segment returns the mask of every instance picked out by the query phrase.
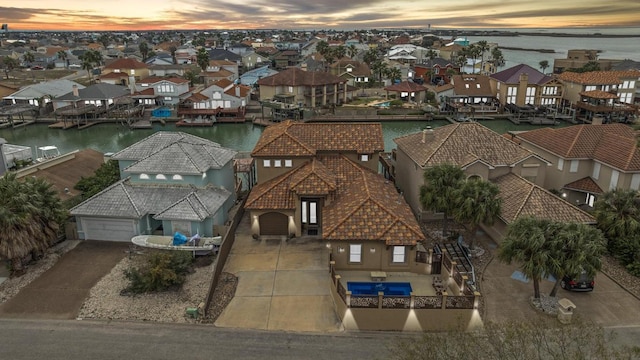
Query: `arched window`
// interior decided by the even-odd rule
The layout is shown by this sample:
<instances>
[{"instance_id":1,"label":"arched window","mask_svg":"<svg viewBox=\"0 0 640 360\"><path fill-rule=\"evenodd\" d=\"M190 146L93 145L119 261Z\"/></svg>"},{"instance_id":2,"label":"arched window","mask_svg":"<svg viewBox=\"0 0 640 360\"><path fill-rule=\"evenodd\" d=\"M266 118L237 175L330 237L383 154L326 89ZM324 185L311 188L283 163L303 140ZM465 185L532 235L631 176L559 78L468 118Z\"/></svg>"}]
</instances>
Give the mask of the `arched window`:
<instances>
[{"instance_id":1,"label":"arched window","mask_svg":"<svg viewBox=\"0 0 640 360\"><path fill-rule=\"evenodd\" d=\"M166 180L166 176L162 174L157 174L155 177L156 180Z\"/></svg>"},{"instance_id":2,"label":"arched window","mask_svg":"<svg viewBox=\"0 0 640 360\"><path fill-rule=\"evenodd\" d=\"M175 174L177 175L173 175L172 178L174 180L183 180L183 177L181 175Z\"/></svg>"},{"instance_id":3,"label":"arched window","mask_svg":"<svg viewBox=\"0 0 640 360\"><path fill-rule=\"evenodd\" d=\"M147 180L149 179L149 175L145 174L140 174L139 178L142 180Z\"/></svg>"}]
</instances>

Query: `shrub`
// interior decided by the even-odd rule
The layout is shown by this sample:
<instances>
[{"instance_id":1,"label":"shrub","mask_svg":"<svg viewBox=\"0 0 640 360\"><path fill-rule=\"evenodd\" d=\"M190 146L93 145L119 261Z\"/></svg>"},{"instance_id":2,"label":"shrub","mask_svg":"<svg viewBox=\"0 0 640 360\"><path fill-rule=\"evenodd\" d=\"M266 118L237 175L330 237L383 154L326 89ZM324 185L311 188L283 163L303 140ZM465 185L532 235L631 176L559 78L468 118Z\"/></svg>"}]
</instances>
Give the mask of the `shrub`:
<instances>
[{"instance_id":1,"label":"shrub","mask_svg":"<svg viewBox=\"0 0 640 360\"><path fill-rule=\"evenodd\" d=\"M157 292L180 286L184 283L186 274L190 272L193 259L190 252L178 251L172 252L152 252L145 255L144 264L140 267L133 267L124 271L124 275L129 281L129 286L123 291L137 294L151 292Z\"/></svg>"}]
</instances>

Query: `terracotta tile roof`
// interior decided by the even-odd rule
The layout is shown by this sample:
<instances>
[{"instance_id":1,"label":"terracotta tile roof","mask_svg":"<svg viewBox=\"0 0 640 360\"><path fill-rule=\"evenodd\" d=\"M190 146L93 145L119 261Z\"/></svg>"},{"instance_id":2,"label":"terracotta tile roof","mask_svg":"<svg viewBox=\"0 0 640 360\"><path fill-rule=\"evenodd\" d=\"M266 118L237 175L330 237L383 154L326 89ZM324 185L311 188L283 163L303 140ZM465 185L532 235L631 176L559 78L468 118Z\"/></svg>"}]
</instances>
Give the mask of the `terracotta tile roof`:
<instances>
[{"instance_id":1,"label":"terracotta tile roof","mask_svg":"<svg viewBox=\"0 0 640 360\"><path fill-rule=\"evenodd\" d=\"M229 66L230 65L234 66L238 65L234 62L226 60L210 60L209 63L212 66L225 66L225 65Z\"/></svg>"},{"instance_id":2,"label":"terracotta tile roof","mask_svg":"<svg viewBox=\"0 0 640 360\"><path fill-rule=\"evenodd\" d=\"M155 89L153 88L148 88L141 91L138 91L133 94L133 96L155 96Z\"/></svg>"},{"instance_id":3,"label":"terracotta tile roof","mask_svg":"<svg viewBox=\"0 0 640 360\"><path fill-rule=\"evenodd\" d=\"M386 245L414 245L425 238L415 218L408 205L395 188L393 184L374 172L364 168L342 156L322 156L320 160L338 175L340 188L337 198L329 205L324 208L323 223L323 238L330 240L361 240L384 241Z\"/></svg>"},{"instance_id":4,"label":"terracotta tile roof","mask_svg":"<svg viewBox=\"0 0 640 360\"><path fill-rule=\"evenodd\" d=\"M591 177L588 176L569 183L563 186L564 189L574 190L596 194L600 194L605 193L600 187Z\"/></svg>"},{"instance_id":5,"label":"terracotta tile roof","mask_svg":"<svg viewBox=\"0 0 640 360\"><path fill-rule=\"evenodd\" d=\"M534 153L521 147L512 141L478 123L460 123L443 126L424 132L420 132L393 139L399 149L408 155L414 162L423 167L433 166L441 164L453 164L464 167L476 162L481 161L491 166L497 166L512 165L535 155Z\"/></svg>"},{"instance_id":6,"label":"terracotta tile roof","mask_svg":"<svg viewBox=\"0 0 640 360\"><path fill-rule=\"evenodd\" d=\"M217 71L206 71L201 73L202 76L209 77L221 77L226 78L232 75L234 75L234 73L228 70L222 68Z\"/></svg>"},{"instance_id":7,"label":"terracotta tile roof","mask_svg":"<svg viewBox=\"0 0 640 360\"><path fill-rule=\"evenodd\" d=\"M388 91L403 92L422 92L427 90L427 88L421 85L417 84L413 82L405 81L399 83L384 87L384 90Z\"/></svg>"},{"instance_id":8,"label":"terracotta tile roof","mask_svg":"<svg viewBox=\"0 0 640 360\"><path fill-rule=\"evenodd\" d=\"M536 69L535 69L528 65L521 64L490 75L490 77L504 83L509 84L519 84L520 80L520 76L523 74L527 74L528 78L528 83L531 84L543 85L554 79L550 76L545 75Z\"/></svg>"},{"instance_id":9,"label":"terracotta tile roof","mask_svg":"<svg viewBox=\"0 0 640 360\"><path fill-rule=\"evenodd\" d=\"M273 86L313 86L345 83L346 80L337 76L330 74L326 72L308 71L293 67L294 68L289 68L276 74L258 80L258 85Z\"/></svg>"},{"instance_id":10,"label":"terracotta tile roof","mask_svg":"<svg viewBox=\"0 0 640 360\"><path fill-rule=\"evenodd\" d=\"M368 65L364 62L362 62L348 58L344 58L337 61L330 65L331 68L338 69L354 76L371 76L371 71ZM351 68L352 70L347 72L345 68Z\"/></svg>"},{"instance_id":11,"label":"terracotta tile roof","mask_svg":"<svg viewBox=\"0 0 640 360\"><path fill-rule=\"evenodd\" d=\"M610 166L625 171L640 171L640 155L634 130L626 124L585 125L576 125L563 128L543 128L520 133L516 135L521 139L565 159L590 159L597 160Z\"/></svg>"},{"instance_id":12,"label":"terracotta tile roof","mask_svg":"<svg viewBox=\"0 0 640 360\"><path fill-rule=\"evenodd\" d=\"M301 196L306 195L326 196L336 190L337 186L337 181L336 176L319 161L314 158L309 165L303 167L292 175L290 181L290 190Z\"/></svg>"},{"instance_id":13,"label":"terracotta tile roof","mask_svg":"<svg viewBox=\"0 0 640 360\"><path fill-rule=\"evenodd\" d=\"M557 76L560 80L584 85L614 85L622 83L622 79L640 79L640 71L631 70L629 71L597 71L580 73L572 72L563 72Z\"/></svg>"},{"instance_id":14,"label":"terracotta tile roof","mask_svg":"<svg viewBox=\"0 0 640 360\"><path fill-rule=\"evenodd\" d=\"M454 87L454 93L458 95L477 96L494 97L494 95L490 85L489 77L482 75L464 74L466 75L454 75L451 80Z\"/></svg>"},{"instance_id":15,"label":"terracotta tile roof","mask_svg":"<svg viewBox=\"0 0 640 360\"><path fill-rule=\"evenodd\" d=\"M146 69L149 67L146 63L138 61L134 59L130 58L122 58L114 61L105 66L105 69Z\"/></svg>"},{"instance_id":16,"label":"terracotta tile roof","mask_svg":"<svg viewBox=\"0 0 640 360\"><path fill-rule=\"evenodd\" d=\"M100 79L104 80L107 79L117 79L128 78L128 74L127 74L123 72L112 72L102 75L100 75Z\"/></svg>"},{"instance_id":17,"label":"terracotta tile roof","mask_svg":"<svg viewBox=\"0 0 640 360\"><path fill-rule=\"evenodd\" d=\"M236 88L239 88L239 96L242 97L247 97L251 91L251 88L247 86L243 85L236 85L232 87L231 87L226 91L225 92L227 95L236 96Z\"/></svg>"},{"instance_id":18,"label":"terracotta tile roof","mask_svg":"<svg viewBox=\"0 0 640 360\"><path fill-rule=\"evenodd\" d=\"M600 90L592 90L588 91L580 92L579 95L591 98L598 99L617 99L618 97L617 95L607 92Z\"/></svg>"},{"instance_id":19,"label":"terracotta tile roof","mask_svg":"<svg viewBox=\"0 0 640 360\"><path fill-rule=\"evenodd\" d=\"M205 101L209 99L207 96L200 93L194 93L189 97L186 99L194 102L198 102Z\"/></svg>"},{"instance_id":20,"label":"terracotta tile roof","mask_svg":"<svg viewBox=\"0 0 640 360\"><path fill-rule=\"evenodd\" d=\"M226 78L223 78L213 83L213 85L215 85L223 89L232 84L234 82Z\"/></svg>"},{"instance_id":21,"label":"terracotta tile roof","mask_svg":"<svg viewBox=\"0 0 640 360\"><path fill-rule=\"evenodd\" d=\"M502 200L502 211L500 218L508 224L519 218L528 216L537 218L564 222L595 223L595 219L586 212L576 207L559 197L513 173L509 173L492 180L500 189L500 197Z\"/></svg>"},{"instance_id":22,"label":"terracotta tile roof","mask_svg":"<svg viewBox=\"0 0 640 360\"><path fill-rule=\"evenodd\" d=\"M285 121L266 128L252 152L252 156L313 156L319 151L330 151L334 152L343 151L352 151L362 154L373 154L384 150L384 145L381 123L304 123L289 121Z\"/></svg>"}]
</instances>

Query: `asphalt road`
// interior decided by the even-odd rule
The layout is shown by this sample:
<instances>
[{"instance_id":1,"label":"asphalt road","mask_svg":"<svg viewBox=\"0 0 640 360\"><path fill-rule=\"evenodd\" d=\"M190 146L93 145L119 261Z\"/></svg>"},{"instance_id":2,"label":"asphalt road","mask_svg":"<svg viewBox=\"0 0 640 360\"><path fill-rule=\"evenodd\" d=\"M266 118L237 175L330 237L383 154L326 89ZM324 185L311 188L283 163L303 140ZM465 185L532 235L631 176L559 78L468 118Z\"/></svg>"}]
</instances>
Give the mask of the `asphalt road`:
<instances>
[{"instance_id":1,"label":"asphalt road","mask_svg":"<svg viewBox=\"0 0 640 360\"><path fill-rule=\"evenodd\" d=\"M138 360L153 359L261 359L387 359L386 344L395 337L407 335L376 333L305 334L270 331L240 330L215 328L211 326L144 323L43 320L15 320L1 319L0 324L0 359L46 359L50 360L63 359L134 359Z\"/></svg>"}]
</instances>

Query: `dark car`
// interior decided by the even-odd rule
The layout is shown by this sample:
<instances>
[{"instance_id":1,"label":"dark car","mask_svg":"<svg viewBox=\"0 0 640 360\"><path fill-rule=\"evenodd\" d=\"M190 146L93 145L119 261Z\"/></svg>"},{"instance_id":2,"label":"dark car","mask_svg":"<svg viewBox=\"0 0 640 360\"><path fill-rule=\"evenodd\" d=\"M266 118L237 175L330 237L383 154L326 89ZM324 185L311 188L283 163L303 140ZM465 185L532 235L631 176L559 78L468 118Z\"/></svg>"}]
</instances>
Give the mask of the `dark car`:
<instances>
[{"instance_id":1,"label":"dark car","mask_svg":"<svg viewBox=\"0 0 640 360\"><path fill-rule=\"evenodd\" d=\"M594 278L590 276L585 272L583 272L576 276L564 276L560 284L563 289L574 291L592 291L594 288Z\"/></svg>"}]
</instances>

